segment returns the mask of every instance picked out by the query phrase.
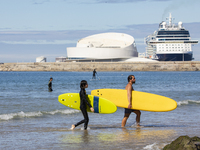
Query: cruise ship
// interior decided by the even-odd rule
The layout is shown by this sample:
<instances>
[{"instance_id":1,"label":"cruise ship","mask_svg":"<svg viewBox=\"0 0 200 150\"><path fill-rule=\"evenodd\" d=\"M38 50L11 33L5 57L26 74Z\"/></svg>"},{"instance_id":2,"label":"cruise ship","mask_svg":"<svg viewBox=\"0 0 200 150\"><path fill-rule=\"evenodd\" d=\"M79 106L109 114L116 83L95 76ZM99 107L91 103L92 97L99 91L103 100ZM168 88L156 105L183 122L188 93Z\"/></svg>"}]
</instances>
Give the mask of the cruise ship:
<instances>
[{"instance_id":1,"label":"cruise ship","mask_svg":"<svg viewBox=\"0 0 200 150\"><path fill-rule=\"evenodd\" d=\"M146 54L147 58L148 58L161 61L189 61L193 60L193 56L192 45L194 44L198 44L198 40L191 40L191 38L188 30L187 30L183 27L182 22L180 22L176 25L172 23L172 18L171 14L169 14L169 18L167 18L169 22L168 24L164 21L159 24L159 29L152 34L146 37L145 40L146 46L147 44L146 50Z\"/></svg>"}]
</instances>

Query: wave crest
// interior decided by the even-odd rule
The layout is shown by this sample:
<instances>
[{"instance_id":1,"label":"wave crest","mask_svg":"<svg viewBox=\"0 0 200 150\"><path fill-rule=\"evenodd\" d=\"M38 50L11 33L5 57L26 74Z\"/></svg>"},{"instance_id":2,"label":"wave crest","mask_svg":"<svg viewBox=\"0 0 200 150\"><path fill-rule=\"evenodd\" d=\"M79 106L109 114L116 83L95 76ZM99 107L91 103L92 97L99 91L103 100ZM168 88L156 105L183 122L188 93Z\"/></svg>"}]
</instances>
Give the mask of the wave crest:
<instances>
[{"instance_id":1,"label":"wave crest","mask_svg":"<svg viewBox=\"0 0 200 150\"><path fill-rule=\"evenodd\" d=\"M177 104L178 106L192 104L200 104L200 101L190 100L185 100L177 102Z\"/></svg>"},{"instance_id":2,"label":"wave crest","mask_svg":"<svg viewBox=\"0 0 200 150\"><path fill-rule=\"evenodd\" d=\"M38 117L46 114L49 115L54 115L59 113L64 114L72 114L80 112L79 110L75 110L68 109L64 110L58 110L46 112L40 112L42 111L34 112L26 112L26 113L22 111L17 113L4 114L0 115L0 120L10 120L16 118L23 118Z\"/></svg>"},{"instance_id":3,"label":"wave crest","mask_svg":"<svg viewBox=\"0 0 200 150\"><path fill-rule=\"evenodd\" d=\"M163 144L154 143L149 145L148 145L143 148L143 149L148 150L159 150L163 148L166 144L162 143Z\"/></svg>"}]
</instances>

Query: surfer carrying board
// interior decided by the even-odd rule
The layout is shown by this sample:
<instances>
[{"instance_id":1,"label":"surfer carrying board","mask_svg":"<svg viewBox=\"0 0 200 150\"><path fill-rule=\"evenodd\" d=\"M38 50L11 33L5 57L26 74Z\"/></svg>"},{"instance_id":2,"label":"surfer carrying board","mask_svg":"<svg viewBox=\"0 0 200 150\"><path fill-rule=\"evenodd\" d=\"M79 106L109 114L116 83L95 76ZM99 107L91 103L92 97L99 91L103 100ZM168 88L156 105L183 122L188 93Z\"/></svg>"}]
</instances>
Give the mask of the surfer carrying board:
<instances>
[{"instance_id":1,"label":"surfer carrying board","mask_svg":"<svg viewBox=\"0 0 200 150\"><path fill-rule=\"evenodd\" d=\"M134 90L132 86L135 82L136 80L134 75L129 75L128 78L128 83L125 88L126 91L127 89L127 95L128 101L129 103L128 108L125 108L124 113L124 117L122 121L121 127L124 127L126 124L127 120L129 117L132 111L133 112L136 114L136 123L139 128L140 124L140 118L141 114L140 110L135 110L130 108L132 108L132 101L131 103L132 97L132 91Z\"/></svg>"},{"instance_id":2,"label":"surfer carrying board","mask_svg":"<svg viewBox=\"0 0 200 150\"><path fill-rule=\"evenodd\" d=\"M94 112L94 110L90 103L87 101L86 97L86 93L85 88L89 87L88 86L87 82L86 80L82 80L80 84L80 89L81 87L80 94L79 92L81 102L80 103L80 109L84 117L84 119L74 125L74 123L71 128L72 130L76 127L79 126L79 125L84 123L84 130L88 129L87 128L87 127L89 120L88 114L86 109L87 109L86 105L88 105L91 111Z\"/></svg>"}]
</instances>

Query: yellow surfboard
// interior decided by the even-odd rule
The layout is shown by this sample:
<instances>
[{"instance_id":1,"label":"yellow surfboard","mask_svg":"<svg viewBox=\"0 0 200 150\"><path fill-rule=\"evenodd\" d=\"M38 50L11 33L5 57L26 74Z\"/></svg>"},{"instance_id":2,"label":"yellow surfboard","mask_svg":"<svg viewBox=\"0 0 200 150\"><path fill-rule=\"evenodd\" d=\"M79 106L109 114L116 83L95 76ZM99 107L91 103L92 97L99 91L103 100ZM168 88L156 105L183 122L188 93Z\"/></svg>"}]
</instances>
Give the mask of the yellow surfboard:
<instances>
[{"instance_id":1,"label":"yellow surfboard","mask_svg":"<svg viewBox=\"0 0 200 150\"><path fill-rule=\"evenodd\" d=\"M86 95L86 97L88 101L94 109L95 113L100 113L107 114L114 113L117 109L116 105L112 102L104 98L101 98L96 96L90 95ZM79 93L64 93L66 94L59 95L58 100L60 103L68 107L75 109L80 110L80 98ZM87 111L90 112L92 111L90 109L87 105Z\"/></svg>"},{"instance_id":2,"label":"yellow surfboard","mask_svg":"<svg viewBox=\"0 0 200 150\"><path fill-rule=\"evenodd\" d=\"M176 101L167 97L166 97L159 95L143 92L137 91L133 91L132 94L132 109L148 111L161 112L170 111L176 109L177 105ZM91 91L91 95L98 96L104 98L105 98L111 101L118 107L128 108L127 90L119 89L97 89Z\"/></svg>"}]
</instances>

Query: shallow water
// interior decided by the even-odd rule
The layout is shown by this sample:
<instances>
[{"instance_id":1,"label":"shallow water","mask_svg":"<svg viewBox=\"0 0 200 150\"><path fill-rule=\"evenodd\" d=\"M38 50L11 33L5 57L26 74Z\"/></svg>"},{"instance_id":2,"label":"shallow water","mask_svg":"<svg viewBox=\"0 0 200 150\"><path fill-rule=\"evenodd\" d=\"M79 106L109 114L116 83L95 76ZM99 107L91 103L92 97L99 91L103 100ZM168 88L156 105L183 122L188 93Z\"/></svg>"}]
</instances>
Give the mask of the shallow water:
<instances>
[{"instance_id":1,"label":"shallow water","mask_svg":"<svg viewBox=\"0 0 200 150\"><path fill-rule=\"evenodd\" d=\"M200 83L199 78L200 72L98 72L98 76L97 80L91 80L92 76L92 72L0 72L0 133L1 137L0 144L0 149L111 149L116 149L139 150L143 149L150 150L159 150L172 141L182 135L199 136L200 130L199 126L200 122L199 116L200 112L200 95L199 91L200 87ZM127 83L127 75L134 74L136 78L136 84L133 86L135 90L157 94L169 97L175 100L178 105L177 109L169 112L152 112L142 111L141 124L143 127L139 128L135 127L135 115L132 113L125 128L121 128L121 121L123 117L124 108L120 108L113 114L103 114L89 113L90 122L88 131L84 131L82 126L77 127L74 131L70 130L71 124L75 123L83 119L81 112L76 110L71 109L64 106L58 102L58 95L65 93L79 92L79 82L84 79L88 81L89 86L86 90L89 95L92 89L103 88L113 88L124 89ZM48 92L47 84L50 77L53 77L53 92Z\"/></svg>"}]
</instances>

